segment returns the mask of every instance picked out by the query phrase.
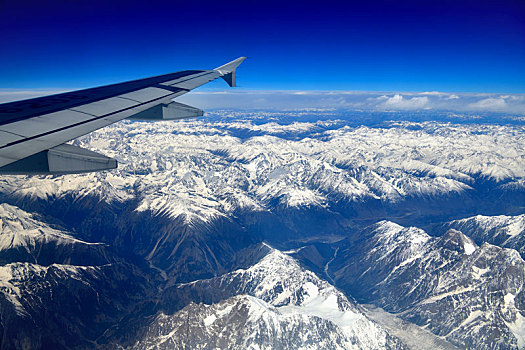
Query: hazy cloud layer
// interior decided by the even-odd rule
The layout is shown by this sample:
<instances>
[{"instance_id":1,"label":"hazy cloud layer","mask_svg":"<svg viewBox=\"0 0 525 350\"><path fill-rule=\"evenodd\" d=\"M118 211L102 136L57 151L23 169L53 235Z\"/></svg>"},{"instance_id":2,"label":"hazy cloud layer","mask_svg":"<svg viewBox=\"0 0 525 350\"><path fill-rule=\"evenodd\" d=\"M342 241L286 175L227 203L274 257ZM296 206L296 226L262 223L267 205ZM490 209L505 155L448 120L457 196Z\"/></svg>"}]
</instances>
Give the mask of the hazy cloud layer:
<instances>
[{"instance_id":1,"label":"hazy cloud layer","mask_svg":"<svg viewBox=\"0 0 525 350\"><path fill-rule=\"evenodd\" d=\"M315 91L253 91L231 90L223 92L201 92L197 91L183 96L178 100L205 108L268 108L283 109L306 108L342 108L379 111L388 110L448 110L464 112L468 111L477 112L489 111L525 114L525 94L504 95L500 94L476 93L410 92Z\"/></svg>"},{"instance_id":2,"label":"hazy cloud layer","mask_svg":"<svg viewBox=\"0 0 525 350\"><path fill-rule=\"evenodd\" d=\"M263 109L343 108L349 109L383 111L394 110L447 110L465 112L469 111L476 112L486 111L525 114L525 94L466 93L422 92L374 92L352 91L255 91L235 89L221 91L195 91L178 98L178 101L206 109L223 108ZM63 92L56 89L54 90L35 90L31 91L19 90L0 90L0 103Z\"/></svg>"}]
</instances>

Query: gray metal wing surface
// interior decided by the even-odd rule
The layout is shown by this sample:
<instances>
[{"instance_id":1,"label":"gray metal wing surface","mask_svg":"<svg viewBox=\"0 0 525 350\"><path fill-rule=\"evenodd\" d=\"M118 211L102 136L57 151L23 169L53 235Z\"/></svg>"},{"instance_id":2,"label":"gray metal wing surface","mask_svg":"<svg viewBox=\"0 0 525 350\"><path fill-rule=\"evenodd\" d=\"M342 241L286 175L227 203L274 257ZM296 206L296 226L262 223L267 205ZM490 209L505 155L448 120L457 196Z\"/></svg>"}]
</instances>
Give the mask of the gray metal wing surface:
<instances>
[{"instance_id":1,"label":"gray metal wing surface","mask_svg":"<svg viewBox=\"0 0 525 350\"><path fill-rule=\"evenodd\" d=\"M171 100L215 79L222 78L231 86L235 86L236 68L244 61L245 57L241 57L213 70L190 70L99 87L47 96L32 99L0 104L0 174L63 174L78 173L112 169L117 167L117 161L103 155L63 143L126 118L153 120L177 119L202 115L201 110Z\"/></svg>"}]
</instances>

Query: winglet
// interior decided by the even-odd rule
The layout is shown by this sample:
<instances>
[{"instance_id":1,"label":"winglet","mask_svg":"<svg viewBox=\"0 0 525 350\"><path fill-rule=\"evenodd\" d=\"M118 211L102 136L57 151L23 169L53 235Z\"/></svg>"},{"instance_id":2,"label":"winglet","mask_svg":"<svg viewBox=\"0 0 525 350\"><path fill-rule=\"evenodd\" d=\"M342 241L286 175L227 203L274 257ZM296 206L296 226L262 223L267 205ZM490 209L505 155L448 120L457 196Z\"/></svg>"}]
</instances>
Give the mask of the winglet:
<instances>
[{"instance_id":1,"label":"winglet","mask_svg":"<svg viewBox=\"0 0 525 350\"><path fill-rule=\"evenodd\" d=\"M216 71L220 73L222 78L230 85L228 86L235 87L236 85L236 70L239 65L247 58L245 57L241 57L239 58L234 60L221 66L214 69Z\"/></svg>"}]
</instances>

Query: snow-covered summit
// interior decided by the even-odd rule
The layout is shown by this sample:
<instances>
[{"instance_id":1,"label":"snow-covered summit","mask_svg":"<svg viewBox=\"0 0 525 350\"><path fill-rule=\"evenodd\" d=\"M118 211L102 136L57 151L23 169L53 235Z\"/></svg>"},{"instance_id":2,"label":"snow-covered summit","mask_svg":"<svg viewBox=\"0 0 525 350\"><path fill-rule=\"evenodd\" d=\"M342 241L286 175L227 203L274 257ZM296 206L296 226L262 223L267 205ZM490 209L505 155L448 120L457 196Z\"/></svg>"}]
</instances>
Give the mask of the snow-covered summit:
<instances>
[{"instance_id":1,"label":"snow-covered summit","mask_svg":"<svg viewBox=\"0 0 525 350\"><path fill-rule=\"evenodd\" d=\"M512 216L501 215L497 216L489 216L479 215L458 220L454 220L441 225L443 229L453 228L460 231L471 238L479 244L486 242L497 245L501 247L516 249L525 258L525 214L522 215Z\"/></svg>"},{"instance_id":2,"label":"snow-covered summit","mask_svg":"<svg viewBox=\"0 0 525 350\"><path fill-rule=\"evenodd\" d=\"M195 349L208 349L212 348L225 349L291 349L335 349L339 350L348 349L404 349L402 345L392 339L388 342L361 343L361 339L350 336L347 331L327 319L298 311L294 312L275 307L258 298L247 295L238 295L212 305L191 303L183 309L172 315L160 313L144 332L141 338L134 344L133 349L166 349L188 347ZM361 332L370 332L374 330L363 326ZM382 336L381 332L377 334L368 334Z\"/></svg>"},{"instance_id":3,"label":"snow-covered summit","mask_svg":"<svg viewBox=\"0 0 525 350\"><path fill-rule=\"evenodd\" d=\"M40 243L44 243L54 241L56 245L75 244L89 245L101 243L91 243L79 240L73 237L67 233L53 228L35 217L35 215L24 211L17 207L4 203L0 203L0 251L10 249L21 247L29 247L34 248L35 244Z\"/></svg>"},{"instance_id":4,"label":"snow-covered summit","mask_svg":"<svg viewBox=\"0 0 525 350\"><path fill-rule=\"evenodd\" d=\"M382 348L398 344L387 332L366 317L358 306L352 302L340 291L330 284L304 268L292 257L266 245L267 253L258 262L247 268L234 271L218 277L206 280L200 280L176 286L179 291L179 295L200 295L201 299L197 301L214 304L237 295L248 295L259 300L265 305L271 305L281 317L298 317L319 319L331 324L356 348Z\"/></svg>"},{"instance_id":5,"label":"snow-covered summit","mask_svg":"<svg viewBox=\"0 0 525 350\"><path fill-rule=\"evenodd\" d=\"M62 264L86 266L91 265L103 265L113 261L114 257L108 250L107 245L100 243L91 243L74 237L70 232L54 228L42 221L38 216L11 205L3 203L0 206L0 262L4 264L19 262L27 262L45 266L53 264Z\"/></svg>"}]
</instances>

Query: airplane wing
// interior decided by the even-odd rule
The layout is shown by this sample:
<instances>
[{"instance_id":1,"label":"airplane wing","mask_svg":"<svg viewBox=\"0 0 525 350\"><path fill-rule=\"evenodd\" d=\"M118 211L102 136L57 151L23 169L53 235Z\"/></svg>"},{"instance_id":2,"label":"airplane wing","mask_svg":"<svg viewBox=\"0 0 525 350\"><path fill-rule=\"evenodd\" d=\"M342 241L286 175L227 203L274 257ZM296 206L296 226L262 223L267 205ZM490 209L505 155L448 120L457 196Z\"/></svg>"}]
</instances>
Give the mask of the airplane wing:
<instances>
[{"instance_id":1,"label":"airplane wing","mask_svg":"<svg viewBox=\"0 0 525 350\"><path fill-rule=\"evenodd\" d=\"M190 70L99 87L8 103L0 104L0 174L70 174L113 169L117 167L117 161L100 154L64 143L73 139L126 118L145 120L163 120L178 119L203 115L202 111L196 108L171 101L176 98L204 84L221 77L231 86L236 86L236 68L244 61L245 57L241 57L213 70Z\"/></svg>"}]
</instances>

